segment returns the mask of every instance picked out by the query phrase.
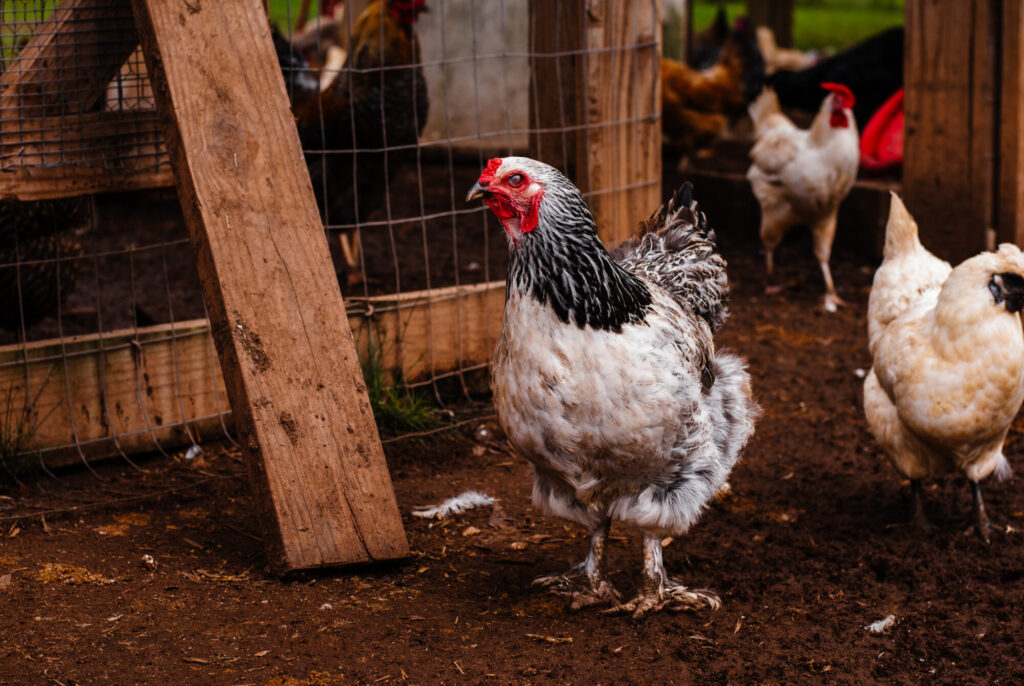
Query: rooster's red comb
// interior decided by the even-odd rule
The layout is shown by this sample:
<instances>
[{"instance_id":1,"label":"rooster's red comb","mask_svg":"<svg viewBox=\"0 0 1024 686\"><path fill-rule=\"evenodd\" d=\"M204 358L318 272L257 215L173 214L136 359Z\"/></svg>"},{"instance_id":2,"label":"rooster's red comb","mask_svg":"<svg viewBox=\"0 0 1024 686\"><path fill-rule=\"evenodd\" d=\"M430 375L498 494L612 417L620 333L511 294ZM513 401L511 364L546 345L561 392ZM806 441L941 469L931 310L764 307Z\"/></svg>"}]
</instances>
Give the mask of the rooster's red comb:
<instances>
[{"instance_id":1,"label":"rooster's red comb","mask_svg":"<svg viewBox=\"0 0 1024 686\"><path fill-rule=\"evenodd\" d=\"M497 171L501 166L503 162L503 158L493 158L488 161L487 165L479 177L479 182L482 184L490 183L494 178Z\"/></svg>"},{"instance_id":2,"label":"rooster's red comb","mask_svg":"<svg viewBox=\"0 0 1024 686\"><path fill-rule=\"evenodd\" d=\"M844 108L849 108L853 106L855 102L854 95L848 87L842 84L830 82L822 82L821 87L834 93L838 96L840 106Z\"/></svg>"}]
</instances>

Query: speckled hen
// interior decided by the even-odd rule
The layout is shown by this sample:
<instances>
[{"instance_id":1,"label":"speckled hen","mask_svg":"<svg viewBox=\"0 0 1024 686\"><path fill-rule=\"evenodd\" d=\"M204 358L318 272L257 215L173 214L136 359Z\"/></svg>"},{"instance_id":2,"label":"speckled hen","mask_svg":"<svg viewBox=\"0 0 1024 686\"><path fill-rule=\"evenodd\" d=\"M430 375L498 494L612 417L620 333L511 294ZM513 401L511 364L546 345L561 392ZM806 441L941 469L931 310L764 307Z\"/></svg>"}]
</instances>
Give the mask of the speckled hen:
<instances>
[{"instance_id":1,"label":"speckled hen","mask_svg":"<svg viewBox=\"0 0 1024 686\"><path fill-rule=\"evenodd\" d=\"M579 523L592 533L588 557L566 573L539 578L535 583L572 598L574 608L603 603L639 615L666 607L720 606L719 598L710 591L689 588L667 576L662 561L661 539L686 533L714 495L720 491L753 430L757 411L743 359L716 351L712 336L726 318L726 266L704 215L696 208L689 184L647 222L647 233L609 255L599 240L595 223L579 190L557 170L530 158L510 157L491 160L466 199L483 199L504 227L511 253L502 331L494 356L491 379L496 411L512 445L533 464L534 502L550 514ZM638 595L626 604L604 576L602 558L612 519L636 526L644 533L644 568Z\"/></svg>"}]
</instances>

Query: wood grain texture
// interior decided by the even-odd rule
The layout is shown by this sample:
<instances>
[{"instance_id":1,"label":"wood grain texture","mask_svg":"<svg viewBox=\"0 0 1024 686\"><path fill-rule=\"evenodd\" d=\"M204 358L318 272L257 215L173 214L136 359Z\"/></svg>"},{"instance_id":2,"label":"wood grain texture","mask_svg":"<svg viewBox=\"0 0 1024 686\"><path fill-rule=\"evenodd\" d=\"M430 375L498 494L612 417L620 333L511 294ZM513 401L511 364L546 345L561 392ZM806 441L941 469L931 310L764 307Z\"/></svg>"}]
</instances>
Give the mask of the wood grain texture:
<instances>
[{"instance_id":1,"label":"wood grain texture","mask_svg":"<svg viewBox=\"0 0 1024 686\"><path fill-rule=\"evenodd\" d=\"M747 12L753 26L765 26L773 30L777 44L781 47L793 47L793 33L795 0L747 0Z\"/></svg>"},{"instance_id":2,"label":"wood grain texture","mask_svg":"<svg viewBox=\"0 0 1024 686\"><path fill-rule=\"evenodd\" d=\"M93 458L146 452L224 435L221 414L228 414L230 410L206 319L135 330L115 331L98 335L71 337L62 341L44 341L0 347L0 389L9 394L12 411L3 415L4 422L25 422L25 426L33 435L28 448L41 451L45 463L52 468L76 463L84 457ZM0 430L9 432L14 426L1 426Z\"/></svg>"},{"instance_id":3,"label":"wood grain texture","mask_svg":"<svg viewBox=\"0 0 1024 686\"><path fill-rule=\"evenodd\" d=\"M613 246L635 234L639 222L646 219L661 203L661 95L660 68L661 2L650 0L615 2L611 0L587 0L585 18L586 54L583 79L586 130L580 135L580 167L586 170L584 189L598 225L600 235L606 246Z\"/></svg>"},{"instance_id":4,"label":"wood grain texture","mask_svg":"<svg viewBox=\"0 0 1024 686\"><path fill-rule=\"evenodd\" d=\"M216 438L234 424L208 320L202 319L135 329L0 347L0 389L12 389L10 417L28 416L35 435L31 447L42 451L44 462L51 468L79 462L83 454L91 459L163 449L168 450L207 438ZM348 300L347 311L361 365L376 355L384 375L414 382L489 363L501 326L505 282L495 282Z\"/></svg>"},{"instance_id":5,"label":"wood grain texture","mask_svg":"<svg viewBox=\"0 0 1024 686\"><path fill-rule=\"evenodd\" d=\"M1000 91L1000 140L998 152L999 203L997 221L999 242L1008 241L1024 247L1024 0L1004 0L1002 23L1002 65Z\"/></svg>"},{"instance_id":6,"label":"wood grain texture","mask_svg":"<svg viewBox=\"0 0 1024 686\"><path fill-rule=\"evenodd\" d=\"M48 18L37 26L34 34L0 77L0 119L5 121L53 115L80 113L88 110L102 97L105 88L137 45L138 41L129 0L63 0Z\"/></svg>"},{"instance_id":7,"label":"wood grain texture","mask_svg":"<svg viewBox=\"0 0 1024 686\"><path fill-rule=\"evenodd\" d=\"M985 0L908 0L906 6L905 95L905 158L903 176L904 200L919 224L923 243L939 256L955 263L986 248L986 234L992 224L994 115L991 74L995 73L987 37L996 25L990 14L991 4Z\"/></svg>"},{"instance_id":8,"label":"wood grain texture","mask_svg":"<svg viewBox=\"0 0 1024 686\"><path fill-rule=\"evenodd\" d=\"M635 233L638 224L658 207L661 200L660 64L661 0L576 0L549 4L537 0L531 4L532 45L542 55L533 59L531 90L531 154L567 172L586 196L605 244L611 248ZM543 56L551 53L564 53L553 57Z\"/></svg>"},{"instance_id":9,"label":"wood grain texture","mask_svg":"<svg viewBox=\"0 0 1024 686\"><path fill-rule=\"evenodd\" d=\"M336 280L261 2L256 0L216 3L205 0L132 0L156 100L165 118L165 133L231 403L263 514L269 560L281 571L403 557L409 552Z\"/></svg>"}]
</instances>

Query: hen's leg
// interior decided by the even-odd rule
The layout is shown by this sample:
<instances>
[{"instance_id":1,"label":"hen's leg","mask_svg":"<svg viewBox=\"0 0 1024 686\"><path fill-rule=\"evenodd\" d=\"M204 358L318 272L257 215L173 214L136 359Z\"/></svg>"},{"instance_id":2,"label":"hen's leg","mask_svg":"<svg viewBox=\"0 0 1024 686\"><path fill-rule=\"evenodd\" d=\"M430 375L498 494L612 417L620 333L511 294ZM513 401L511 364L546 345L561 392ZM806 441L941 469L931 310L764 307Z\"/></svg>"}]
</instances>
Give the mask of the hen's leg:
<instances>
[{"instance_id":1,"label":"hen's leg","mask_svg":"<svg viewBox=\"0 0 1024 686\"><path fill-rule=\"evenodd\" d=\"M783 285L775 283L774 276L774 246L769 247L765 246L765 267L766 271L765 284L765 295L775 295L782 291Z\"/></svg>"},{"instance_id":2,"label":"hen's leg","mask_svg":"<svg viewBox=\"0 0 1024 686\"><path fill-rule=\"evenodd\" d=\"M985 543L990 543L990 538L989 532L991 526L985 510L979 483L976 481L970 481L973 499L973 521L970 527L980 536Z\"/></svg>"},{"instance_id":3,"label":"hen's leg","mask_svg":"<svg viewBox=\"0 0 1024 686\"><path fill-rule=\"evenodd\" d=\"M829 264L832 246L836 230L837 214L833 213L815 224L812 229L815 256L819 262L826 289L824 300L824 308L829 312L835 312L837 308L846 304L838 295L835 288Z\"/></svg>"},{"instance_id":4,"label":"hen's leg","mask_svg":"<svg viewBox=\"0 0 1024 686\"><path fill-rule=\"evenodd\" d=\"M539 586L554 594L571 597L573 610L594 605L619 602L622 598L615 588L604 577L604 554L611 521L608 519L592 533L588 553L584 561L562 574L539 577L533 581L533 586Z\"/></svg>"},{"instance_id":5,"label":"hen's leg","mask_svg":"<svg viewBox=\"0 0 1024 686\"><path fill-rule=\"evenodd\" d=\"M661 538L644 532L644 568L640 587L637 596L632 600L612 608L609 612L631 612L634 618L638 618L650 612L668 608L673 610L694 609L706 606L716 610L722 605L719 596L707 589L690 589L667 576L663 563Z\"/></svg>"},{"instance_id":6,"label":"hen's leg","mask_svg":"<svg viewBox=\"0 0 1024 686\"><path fill-rule=\"evenodd\" d=\"M922 486L920 478L911 480L912 504L912 510L911 523L921 529L926 530L932 526L928 520L924 511L922 496Z\"/></svg>"}]
</instances>

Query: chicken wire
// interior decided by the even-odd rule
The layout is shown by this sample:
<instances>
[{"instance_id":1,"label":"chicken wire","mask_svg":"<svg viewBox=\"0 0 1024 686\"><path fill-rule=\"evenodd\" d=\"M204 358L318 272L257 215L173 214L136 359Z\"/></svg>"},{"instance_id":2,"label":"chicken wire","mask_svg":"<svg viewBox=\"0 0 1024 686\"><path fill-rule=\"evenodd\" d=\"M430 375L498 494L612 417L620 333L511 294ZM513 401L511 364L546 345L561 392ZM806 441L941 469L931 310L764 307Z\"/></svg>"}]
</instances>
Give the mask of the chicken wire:
<instances>
[{"instance_id":1,"label":"chicken wire","mask_svg":"<svg viewBox=\"0 0 1024 686\"><path fill-rule=\"evenodd\" d=\"M371 356L409 361L402 349L416 343L415 376L399 379L407 393L428 392L444 403L455 389L466 395L479 388L490 357L469 350L498 336L507 251L500 227L483 207L464 203L464 195L490 157L534 153L574 175L586 175L584 150L592 130L618 130L615 164L640 154L659 155L638 134L621 134L657 120L657 65L641 74L639 57L657 55L659 35L634 31L625 44L582 49L558 38L572 29L561 12L555 12L554 44L537 53L528 0L429 0L413 26L421 54L406 64L359 64L338 58L338 50L359 51L359 16L368 2L312 3L304 30L296 30L301 0L270 0L268 7L287 89L302 134L300 90L315 83L314 115L301 139L349 316L359 318L356 335L367 334ZM11 320L0 323L0 430L0 473L27 459L33 463L89 462L94 456L176 448L231 434L231 420L187 234L172 190L24 202L0 200L0 234L11 237L0 250L0 285L12 283ZM152 131L158 120L141 52L136 46L97 92L94 83L88 99L73 84L86 78L51 75L72 86L46 104L1 113L21 136L34 125L49 146L36 156L3 150L2 169L93 167L97 172L155 169L168 163L162 147L140 151L140 135ZM635 103L628 116L582 122L572 116L573 75L556 73L556 101L566 103L554 117L530 109L531 99L553 98L530 79L531 69L566 70L592 52L625 56L622 77L651 84L649 101ZM54 24L56 1L0 2L0 43L5 74L19 70L19 55ZM135 33L124 2L94 0L86 3L107 13L100 21L62 23L58 51L125 50L123 32ZM347 97L349 135L330 139L333 111L324 99L334 82ZM122 117L117 128L94 138L64 136L80 127L78 117L103 113ZM423 129L411 139L393 134L393 120L423 116ZM427 88L418 93L414 76L399 98L384 86L412 71L421 71ZM455 331L443 344L455 348L455 364L441 361L432 341L439 330ZM377 83L368 122L357 100L360 80ZM495 284L499 297L463 302L464 288ZM623 190L623 185L584 189L589 200ZM67 437L39 447L23 437L48 433ZM658 173L629 181L629 185L661 188ZM627 0L627 12L658 7L654 0ZM111 399L126 385L131 389L131 410ZM83 373L95 392L90 404L80 399ZM162 406L151 383L158 376L168 385ZM355 211L338 210L337 196L351 193ZM389 9L416 7L413 1L389 0ZM368 176L381 187L370 192L359 187ZM385 337L374 324L390 317L392 322ZM475 321L474 342L463 339L463 330ZM45 409L35 405L42 395L51 399ZM324 172L339 163L350 171ZM95 436L85 429L98 423L101 429ZM416 316L426 321L406 331Z\"/></svg>"}]
</instances>

